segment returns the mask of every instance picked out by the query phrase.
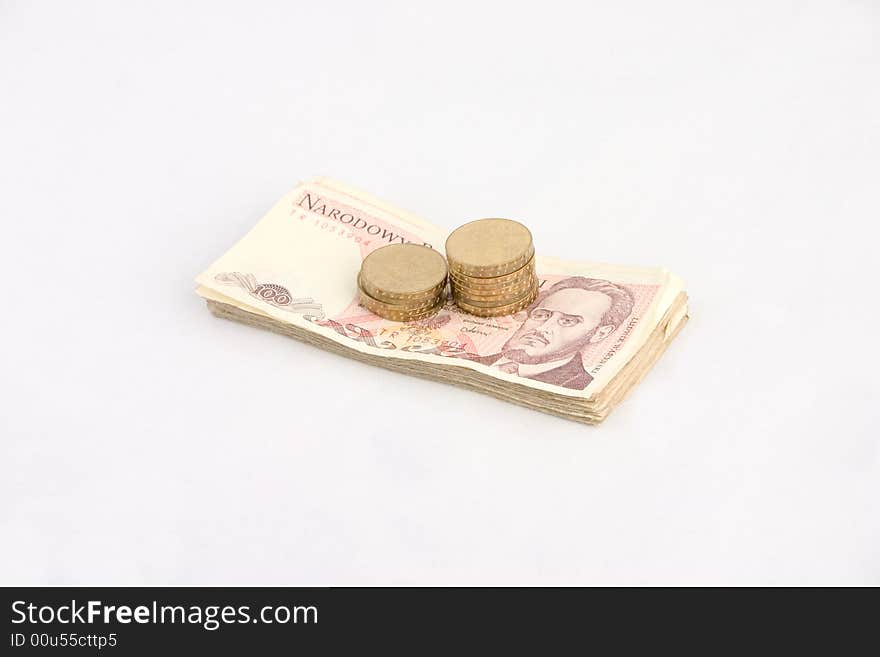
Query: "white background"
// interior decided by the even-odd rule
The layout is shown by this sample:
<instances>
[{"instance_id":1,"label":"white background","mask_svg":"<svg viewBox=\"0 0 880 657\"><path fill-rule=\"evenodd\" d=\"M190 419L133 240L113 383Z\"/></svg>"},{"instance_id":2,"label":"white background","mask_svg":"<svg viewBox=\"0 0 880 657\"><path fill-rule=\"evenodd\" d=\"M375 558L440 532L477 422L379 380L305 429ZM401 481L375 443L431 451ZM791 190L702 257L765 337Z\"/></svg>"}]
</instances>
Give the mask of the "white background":
<instances>
[{"instance_id":1,"label":"white background","mask_svg":"<svg viewBox=\"0 0 880 657\"><path fill-rule=\"evenodd\" d=\"M878 435L878 221L880 217L880 5L869 0L828 2L376 3L0 2L0 203L3 309L0 327L0 583L20 584L880 584L880 439ZM193 292L193 278L248 230L293 183L315 174L333 175L448 228L484 215L517 217L531 227L540 253L564 258L668 267L688 281L692 320L640 387L599 429L568 422L454 388L370 368L278 336L213 318Z\"/></svg>"}]
</instances>

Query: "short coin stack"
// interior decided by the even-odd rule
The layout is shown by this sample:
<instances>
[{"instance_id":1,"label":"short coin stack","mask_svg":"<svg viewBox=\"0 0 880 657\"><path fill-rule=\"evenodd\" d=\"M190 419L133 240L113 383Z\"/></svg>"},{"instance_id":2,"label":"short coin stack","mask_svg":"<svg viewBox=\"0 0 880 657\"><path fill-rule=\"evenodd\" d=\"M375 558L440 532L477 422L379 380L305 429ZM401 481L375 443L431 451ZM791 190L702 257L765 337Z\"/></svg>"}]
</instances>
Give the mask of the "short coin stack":
<instances>
[{"instance_id":1,"label":"short coin stack","mask_svg":"<svg viewBox=\"0 0 880 657\"><path fill-rule=\"evenodd\" d=\"M380 317L393 321L408 322L428 318L437 312L446 300L447 265L443 256L429 247L412 244L394 244L377 249L364 258L358 278L358 284L361 305Z\"/></svg>"},{"instance_id":2,"label":"short coin stack","mask_svg":"<svg viewBox=\"0 0 880 657\"><path fill-rule=\"evenodd\" d=\"M534 255L535 251L530 231L520 223L511 220L494 218L474 221L460 227L451 233L446 242L446 253L453 296L457 306L466 312L477 316L490 317L513 314L529 306L536 298L538 291L538 282L535 272Z\"/></svg>"}]
</instances>

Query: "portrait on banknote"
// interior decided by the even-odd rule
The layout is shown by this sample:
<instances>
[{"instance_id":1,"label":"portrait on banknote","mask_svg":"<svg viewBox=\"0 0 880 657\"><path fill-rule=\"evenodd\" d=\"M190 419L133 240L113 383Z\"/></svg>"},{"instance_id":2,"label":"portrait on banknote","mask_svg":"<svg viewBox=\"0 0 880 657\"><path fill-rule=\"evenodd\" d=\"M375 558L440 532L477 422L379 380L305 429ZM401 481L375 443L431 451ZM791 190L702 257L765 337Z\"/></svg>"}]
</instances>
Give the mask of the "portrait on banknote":
<instances>
[{"instance_id":1,"label":"portrait on banknote","mask_svg":"<svg viewBox=\"0 0 880 657\"><path fill-rule=\"evenodd\" d=\"M517 317L522 316L522 322L498 353L475 360L508 373L566 388L584 390L593 377L583 368L582 351L587 345L599 343L616 330L631 314L634 301L632 293L625 287L605 280L574 276L559 281L540 294L534 303Z\"/></svg>"}]
</instances>

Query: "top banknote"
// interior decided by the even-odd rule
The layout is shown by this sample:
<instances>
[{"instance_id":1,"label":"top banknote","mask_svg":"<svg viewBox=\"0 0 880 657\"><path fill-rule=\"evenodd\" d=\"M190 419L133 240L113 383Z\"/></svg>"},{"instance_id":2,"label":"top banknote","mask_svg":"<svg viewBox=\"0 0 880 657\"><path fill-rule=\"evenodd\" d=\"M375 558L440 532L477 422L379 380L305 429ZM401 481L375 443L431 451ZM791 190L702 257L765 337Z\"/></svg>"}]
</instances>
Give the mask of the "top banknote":
<instances>
[{"instance_id":1,"label":"top banknote","mask_svg":"<svg viewBox=\"0 0 880 657\"><path fill-rule=\"evenodd\" d=\"M442 254L447 232L413 215L332 180L319 177L296 187L280 199L247 235L197 278L199 294L209 301L290 327L292 335L327 346L328 340L371 359L393 359L398 370L415 371L422 365L427 372L458 370L463 377L486 382L488 376L502 386L525 387L541 393L594 401L625 370L634 382L642 375L631 361L663 352L646 346L663 342L685 318L682 281L664 269L615 266L534 256L540 291L532 304L513 315L485 318L472 315L456 306L450 297L436 316L412 322L396 322L378 317L359 304L358 275L363 259L374 250L393 243L428 245ZM536 242L540 242L540 226L533 228Z\"/></svg>"}]
</instances>

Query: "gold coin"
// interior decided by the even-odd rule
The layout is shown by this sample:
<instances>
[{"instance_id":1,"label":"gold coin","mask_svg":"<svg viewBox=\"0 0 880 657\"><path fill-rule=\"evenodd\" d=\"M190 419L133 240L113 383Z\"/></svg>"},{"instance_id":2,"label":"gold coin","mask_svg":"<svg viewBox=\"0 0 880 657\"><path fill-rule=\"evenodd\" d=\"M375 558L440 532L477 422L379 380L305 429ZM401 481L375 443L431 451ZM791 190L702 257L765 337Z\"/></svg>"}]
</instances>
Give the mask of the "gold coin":
<instances>
[{"instance_id":1,"label":"gold coin","mask_svg":"<svg viewBox=\"0 0 880 657\"><path fill-rule=\"evenodd\" d=\"M425 292L411 295L389 293L379 289L365 280L362 274L359 274L357 279L359 288L375 299L386 303L393 304L411 305L415 306L432 301L445 289L447 282L446 278L436 286Z\"/></svg>"},{"instance_id":2,"label":"gold coin","mask_svg":"<svg viewBox=\"0 0 880 657\"><path fill-rule=\"evenodd\" d=\"M392 321L405 323L406 322L416 321L430 317L434 315L443 307L444 303L439 303L417 313L396 313L367 309L374 314L385 319Z\"/></svg>"},{"instance_id":3,"label":"gold coin","mask_svg":"<svg viewBox=\"0 0 880 657\"><path fill-rule=\"evenodd\" d=\"M404 323L428 318L436 314L445 305L445 295L437 303L418 312L396 312L385 309L376 309L370 308L363 304L371 312L385 319L392 321Z\"/></svg>"},{"instance_id":4,"label":"gold coin","mask_svg":"<svg viewBox=\"0 0 880 657\"><path fill-rule=\"evenodd\" d=\"M524 255L521 259L513 262L509 265L502 268L485 269L477 271L472 268L465 268L451 260L447 261L451 272L454 272L457 276L475 278L481 280L488 280L502 276L515 274L534 258L535 253L533 245Z\"/></svg>"},{"instance_id":5,"label":"gold coin","mask_svg":"<svg viewBox=\"0 0 880 657\"><path fill-rule=\"evenodd\" d=\"M436 295L429 299L411 303L388 303L378 299L367 293L363 288L359 286L359 295L361 304L370 310L382 316L389 313L398 314L419 313L437 304L441 294Z\"/></svg>"},{"instance_id":6,"label":"gold coin","mask_svg":"<svg viewBox=\"0 0 880 657\"><path fill-rule=\"evenodd\" d=\"M451 271L449 277L453 283L461 284L470 287L478 288L481 287L489 287L493 288L513 285L528 280L535 272L534 256L526 265L515 271L501 276L491 277L479 277L464 275Z\"/></svg>"},{"instance_id":7,"label":"gold coin","mask_svg":"<svg viewBox=\"0 0 880 657\"><path fill-rule=\"evenodd\" d=\"M507 305L492 307L483 307L475 306L464 301L456 299L455 303L461 310L474 315L482 317L493 317L507 315L511 315L527 307L533 303L538 293L537 287L527 296L520 300Z\"/></svg>"},{"instance_id":8,"label":"gold coin","mask_svg":"<svg viewBox=\"0 0 880 657\"><path fill-rule=\"evenodd\" d=\"M382 315L376 314L383 318L393 322L404 323L408 323L427 319L437 314L444 305L440 304L422 313L410 315L393 315L395 314Z\"/></svg>"},{"instance_id":9,"label":"gold coin","mask_svg":"<svg viewBox=\"0 0 880 657\"><path fill-rule=\"evenodd\" d=\"M531 295L537 287L537 281L534 285L510 294L487 297L468 296L463 294L454 293L454 298L457 304L460 301L476 307L481 307L485 308L509 305L513 304Z\"/></svg>"},{"instance_id":10,"label":"gold coin","mask_svg":"<svg viewBox=\"0 0 880 657\"><path fill-rule=\"evenodd\" d=\"M462 284L455 281L452 282L452 288L454 293L466 296L485 297L512 296L516 297L519 296L531 287L537 284L537 277L532 274L528 278L513 284L494 287L482 286L474 286Z\"/></svg>"},{"instance_id":11,"label":"gold coin","mask_svg":"<svg viewBox=\"0 0 880 657\"><path fill-rule=\"evenodd\" d=\"M522 268L533 257L534 249L531 234L527 228L518 222L506 219L494 218L473 221L458 228L449 235L446 242L446 252L450 271L466 276L489 277L502 276Z\"/></svg>"},{"instance_id":12,"label":"gold coin","mask_svg":"<svg viewBox=\"0 0 880 657\"><path fill-rule=\"evenodd\" d=\"M514 287L521 287L528 284L537 278L533 269L523 269L519 275L514 278L503 277L496 283L486 283L482 281L491 281L491 278L477 278L449 277L449 281L455 287L462 287L477 291L503 290L507 290Z\"/></svg>"},{"instance_id":13,"label":"gold coin","mask_svg":"<svg viewBox=\"0 0 880 657\"><path fill-rule=\"evenodd\" d=\"M443 256L429 247L413 244L394 244L377 249L366 256L362 263L359 278L364 288L376 299L389 301L402 300L415 300L433 296L444 286L448 271L446 262Z\"/></svg>"}]
</instances>

